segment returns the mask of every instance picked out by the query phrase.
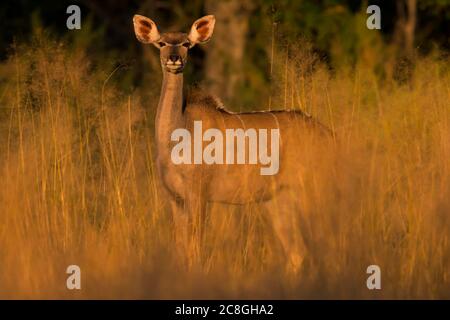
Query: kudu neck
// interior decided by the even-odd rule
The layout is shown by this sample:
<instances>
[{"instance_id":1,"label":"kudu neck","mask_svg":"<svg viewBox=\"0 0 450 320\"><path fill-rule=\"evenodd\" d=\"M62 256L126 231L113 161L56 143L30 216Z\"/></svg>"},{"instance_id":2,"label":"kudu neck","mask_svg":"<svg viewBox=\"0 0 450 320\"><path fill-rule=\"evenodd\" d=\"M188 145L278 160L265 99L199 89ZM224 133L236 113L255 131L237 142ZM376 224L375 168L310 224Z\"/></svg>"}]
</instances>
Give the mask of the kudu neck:
<instances>
[{"instance_id":1,"label":"kudu neck","mask_svg":"<svg viewBox=\"0 0 450 320\"><path fill-rule=\"evenodd\" d=\"M166 150L170 142L170 138L172 133L175 129L183 127L183 73L174 74L163 70L163 78L161 92L156 117L155 129L159 152L166 153Z\"/></svg>"},{"instance_id":2,"label":"kudu neck","mask_svg":"<svg viewBox=\"0 0 450 320\"><path fill-rule=\"evenodd\" d=\"M183 86L183 73L174 73L163 70L163 81L162 86L163 84L162 90L182 90Z\"/></svg>"}]
</instances>

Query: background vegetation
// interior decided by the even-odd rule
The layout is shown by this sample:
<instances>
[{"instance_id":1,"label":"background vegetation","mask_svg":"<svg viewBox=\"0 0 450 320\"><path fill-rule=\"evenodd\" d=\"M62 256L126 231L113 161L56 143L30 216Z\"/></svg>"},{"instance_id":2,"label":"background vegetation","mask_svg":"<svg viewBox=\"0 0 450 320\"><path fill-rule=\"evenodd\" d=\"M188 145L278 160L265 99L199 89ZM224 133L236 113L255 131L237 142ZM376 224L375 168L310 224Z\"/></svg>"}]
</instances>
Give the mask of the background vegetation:
<instances>
[{"instance_id":1,"label":"background vegetation","mask_svg":"<svg viewBox=\"0 0 450 320\"><path fill-rule=\"evenodd\" d=\"M448 41L449 2L445 1L415 1L379 2L382 12L382 31L368 30L365 25L367 2L361 1L192 1L80 1L83 28L79 31L66 30L65 1L14 1L15 6L1 5L0 18L6 24L1 36L0 94L0 214L0 298L449 298L450 218L450 133ZM222 98L230 110L299 108L312 114L336 132L338 155L320 155L331 160L320 170L311 173L314 182L302 197L310 199L303 229L311 239L301 272L288 275L264 212L258 205L239 207L212 205L200 258L194 255L195 248L185 254L196 257L190 267L183 265L173 245L174 227L158 188L153 160L153 121L159 92L161 73L155 48L141 46L134 37L130 18L137 12L153 18L162 28L187 29L195 18L212 11L218 19L212 42L193 51L187 70L187 83L199 82ZM65 268L72 263L82 267L82 291L67 291ZM382 268L382 291L367 291L365 269L372 263Z\"/></svg>"}]
</instances>

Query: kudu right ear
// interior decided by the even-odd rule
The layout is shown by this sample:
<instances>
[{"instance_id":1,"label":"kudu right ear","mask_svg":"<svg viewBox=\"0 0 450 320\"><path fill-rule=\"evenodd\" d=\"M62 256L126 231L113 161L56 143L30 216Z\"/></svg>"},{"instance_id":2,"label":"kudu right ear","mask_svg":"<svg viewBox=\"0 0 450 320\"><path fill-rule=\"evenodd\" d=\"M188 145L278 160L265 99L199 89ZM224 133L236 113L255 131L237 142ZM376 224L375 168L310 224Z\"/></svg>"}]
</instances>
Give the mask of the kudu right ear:
<instances>
[{"instance_id":1,"label":"kudu right ear","mask_svg":"<svg viewBox=\"0 0 450 320\"><path fill-rule=\"evenodd\" d=\"M159 32L155 23L150 19L144 16L140 15L134 15L133 20L135 35L139 41L146 44L158 42L157 41L161 38Z\"/></svg>"}]
</instances>

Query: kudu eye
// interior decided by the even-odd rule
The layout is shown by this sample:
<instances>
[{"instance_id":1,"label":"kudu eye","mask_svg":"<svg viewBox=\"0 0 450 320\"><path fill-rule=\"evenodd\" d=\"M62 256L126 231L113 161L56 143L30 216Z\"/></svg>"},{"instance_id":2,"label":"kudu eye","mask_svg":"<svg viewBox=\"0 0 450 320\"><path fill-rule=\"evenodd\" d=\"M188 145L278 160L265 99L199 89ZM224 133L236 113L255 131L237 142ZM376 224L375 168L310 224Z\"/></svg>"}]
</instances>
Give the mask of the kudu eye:
<instances>
[{"instance_id":1,"label":"kudu eye","mask_svg":"<svg viewBox=\"0 0 450 320\"><path fill-rule=\"evenodd\" d=\"M181 45L185 46L183 47L190 48L191 45L190 42L186 42Z\"/></svg>"},{"instance_id":2,"label":"kudu eye","mask_svg":"<svg viewBox=\"0 0 450 320\"><path fill-rule=\"evenodd\" d=\"M160 47L164 47L166 44L163 42L158 42L158 46Z\"/></svg>"}]
</instances>

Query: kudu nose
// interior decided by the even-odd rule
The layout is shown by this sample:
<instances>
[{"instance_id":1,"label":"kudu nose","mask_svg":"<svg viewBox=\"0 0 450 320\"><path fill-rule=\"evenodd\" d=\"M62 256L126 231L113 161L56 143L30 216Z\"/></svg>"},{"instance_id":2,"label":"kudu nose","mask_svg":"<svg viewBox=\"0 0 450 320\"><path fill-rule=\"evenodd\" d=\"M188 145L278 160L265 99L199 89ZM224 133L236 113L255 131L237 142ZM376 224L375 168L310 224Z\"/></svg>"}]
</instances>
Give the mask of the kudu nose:
<instances>
[{"instance_id":1,"label":"kudu nose","mask_svg":"<svg viewBox=\"0 0 450 320\"><path fill-rule=\"evenodd\" d=\"M169 55L169 61L173 62L174 63L179 60L181 60L181 57L178 55Z\"/></svg>"}]
</instances>

